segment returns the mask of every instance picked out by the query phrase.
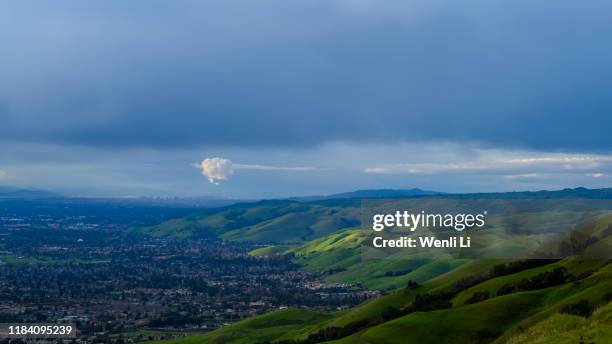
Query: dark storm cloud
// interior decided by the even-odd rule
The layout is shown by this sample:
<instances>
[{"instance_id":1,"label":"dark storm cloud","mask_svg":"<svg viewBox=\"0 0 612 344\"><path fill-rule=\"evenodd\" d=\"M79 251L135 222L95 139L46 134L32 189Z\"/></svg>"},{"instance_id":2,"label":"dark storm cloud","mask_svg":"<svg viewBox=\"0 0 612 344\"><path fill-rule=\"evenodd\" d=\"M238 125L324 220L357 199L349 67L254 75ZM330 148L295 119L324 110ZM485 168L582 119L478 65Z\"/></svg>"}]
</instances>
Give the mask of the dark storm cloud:
<instances>
[{"instance_id":1,"label":"dark storm cloud","mask_svg":"<svg viewBox=\"0 0 612 344\"><path fill-rule=\"evenodd\" d=\"M548 150L611 151L612 142L606 129L612 126L612 47L611 4L603 1L570 2L548 1L306 1L107 1L30 3L22 1L2 5L0 16L0 138L9 141L33 141L94 146L187 147L205 145L233 145L306 146L334 140L359 141L431 140L472 141L499 146Z\"/></svg>"}]
</instances>

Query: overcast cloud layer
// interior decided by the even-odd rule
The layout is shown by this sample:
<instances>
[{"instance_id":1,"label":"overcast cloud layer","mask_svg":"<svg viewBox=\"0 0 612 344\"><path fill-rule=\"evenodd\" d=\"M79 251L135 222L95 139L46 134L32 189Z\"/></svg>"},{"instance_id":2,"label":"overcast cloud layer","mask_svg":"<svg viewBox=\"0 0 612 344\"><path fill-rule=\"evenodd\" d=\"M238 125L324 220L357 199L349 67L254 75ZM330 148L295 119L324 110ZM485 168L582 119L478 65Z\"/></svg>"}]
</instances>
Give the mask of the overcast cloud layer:
<instances>
[{"instance_id":1,"label":"overcast cloud layer","mask_svg":"<svg viewBox=\"0 0 612 344\"><path fill-rule=\"evenodd\" d=\"M537 188L583 185L606 186L612 143L608 128L612 128L612 3L605 1L376 1L372 0L168 1L69 1L33 2L24 0L4 2L0 9L0 181L65 189L71 182L101 188L136 185L133 192L202 193L294 194L368 187L427 187L442 190ZM218 156L231 162L228 185L210 185L190 164ZM595 159L599 165L575 172L547 160L518 167L506 159L530 159L537 156L554 159ZM465 157L460 154L483 148L485 152ZM467 175L486 176L486 181L469 180ZM458 186L452 174L464 174ZM544 178L552 173L565 179ZM192 188L199 181L203 189Z\"/></svg>"},{"instance_id":2,"label":"overcast cloud layer","mask_svg":"<svg viewBox=\"0 0 612 344\"><path fill-rule=\"evenodd\" d=\"M604 1L569 2L559 1L282 1L55 1L46 3L21 1L3 4L0 14L0 76L0 136L2 140L47 142L99 146L192 147L202 145L312 145L332 140L379 141L410 139L475 141L498 146L518 146L537 149L584 151L610 151L612 142L604 129L612 126L612 50L611 3Z\"/></svg>"}]
</instances>

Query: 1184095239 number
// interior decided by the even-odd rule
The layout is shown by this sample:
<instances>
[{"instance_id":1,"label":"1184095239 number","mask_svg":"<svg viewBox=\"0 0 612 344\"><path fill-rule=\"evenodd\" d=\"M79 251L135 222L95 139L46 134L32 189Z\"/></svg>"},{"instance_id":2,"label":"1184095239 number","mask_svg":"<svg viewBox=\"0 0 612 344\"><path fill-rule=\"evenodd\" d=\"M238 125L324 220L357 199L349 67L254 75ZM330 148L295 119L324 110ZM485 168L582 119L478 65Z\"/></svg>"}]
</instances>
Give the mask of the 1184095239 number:
<instances>
[{"instance_id":1,"label":"1184095239 number","mask_svg":"<svg viewBox=\"0 0 612 344\"><path fill-rule=\"evenodd\" d=\"M75 338L77 330L75 324L67 324L63 323L59 324L35 323L20 324L10 323L2 323L0 326L0 338Z\"/></svg>"}]
</instances>

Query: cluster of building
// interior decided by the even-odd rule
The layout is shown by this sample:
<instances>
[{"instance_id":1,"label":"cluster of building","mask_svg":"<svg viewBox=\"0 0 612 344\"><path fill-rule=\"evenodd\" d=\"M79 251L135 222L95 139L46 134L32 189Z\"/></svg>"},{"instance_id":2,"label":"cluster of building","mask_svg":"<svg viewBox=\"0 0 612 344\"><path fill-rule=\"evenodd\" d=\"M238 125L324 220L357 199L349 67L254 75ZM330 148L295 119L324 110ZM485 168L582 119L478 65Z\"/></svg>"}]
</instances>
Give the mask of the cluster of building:
<instances>
[{"instance_id":1,"label":"cluster of building","mask_svg":"<svg viewBox=\"0 0 612 344\"><path fill-rule=\"evenodd\" d=\"M91 219L79 219L79 230L55 228L47 220L42 227L37 219L31 222L26 218L17 221L0 219L0 293L0 322L67 322L76 324L79 332L78 342L132 342L140 340L181 336L188 333L212 330L254 315L285 307L305 307L321 310L333 310L345 308L377 295L376 291L362 290L348 284L327 284L319 280L317 275L303 271L293 264L289 256L253 257L247 253L252 247L241 244L229 244L206 238L181 239L153 238L131 233L126 230L109 230L104 223L91 223ZM30 225L10 226L12 222Z\"/></svg>"}]
</instances>

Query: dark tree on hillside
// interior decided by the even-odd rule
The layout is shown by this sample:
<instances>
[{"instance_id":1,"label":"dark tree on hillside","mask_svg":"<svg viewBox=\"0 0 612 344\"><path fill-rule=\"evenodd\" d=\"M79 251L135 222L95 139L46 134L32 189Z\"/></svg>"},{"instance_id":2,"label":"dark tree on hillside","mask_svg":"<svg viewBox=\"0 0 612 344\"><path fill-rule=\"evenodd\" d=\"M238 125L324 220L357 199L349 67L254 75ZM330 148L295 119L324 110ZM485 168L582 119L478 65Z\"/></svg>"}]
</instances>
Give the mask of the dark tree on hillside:
<instances>
[{"instance_id":1,"label":"dark tree on hillside","mask_svg":"<svg viewBox=\"0 0 612 344\"><path fill-rule=\"evenodd\" d=\"M586 299L582 299L574 304L569 304L563 307L560 311L563 313L575 315L583 317L588 317L593 313L594 309Z\"/></svg>"}]
</instances>

